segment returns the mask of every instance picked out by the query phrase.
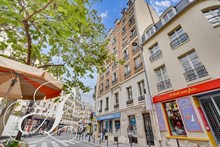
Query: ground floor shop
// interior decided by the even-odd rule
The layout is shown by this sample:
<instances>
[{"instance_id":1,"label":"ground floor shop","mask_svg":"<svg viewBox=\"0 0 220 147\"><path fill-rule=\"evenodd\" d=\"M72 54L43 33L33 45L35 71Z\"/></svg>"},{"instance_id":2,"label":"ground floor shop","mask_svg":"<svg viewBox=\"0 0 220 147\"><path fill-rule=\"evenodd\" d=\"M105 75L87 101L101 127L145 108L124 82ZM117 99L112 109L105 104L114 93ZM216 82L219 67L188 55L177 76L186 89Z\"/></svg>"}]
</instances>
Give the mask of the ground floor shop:
<instances>
[{"instance_id":1,"label":"ground floor shop","mask_svg":"<svg viewBox=\"0 0 220 147\"><path fill-rule=\"evenodd\" d=\"M159 128L163 140L164 146L185 146L189 147L193 146L208 147L212 146L213 147L220 146L220 79L216 79L185 88L161 95L153 97L153 101L155 105Z\"/></svg>"},{"instance_id":2,"label":"ground floor shop","mask_svg":"<svg viewBox=\"0 0 220 147\"><path fill-rule=\"evenodd\" d=\"M109 141L115 141L118 139L120 143L129 143L129 137L128 139L129 131L128 132L129 125L132 129L132 142L141 145L145 145L149 144L152 146L158 146L159 144L159 139L157 134L158 132L153 128L157 128L155 123L152 123L156 121L155 120L151 113L146 112L146 110L145 105L140 105L136 106L131 106L114 113L111 113L100 116L97 116L97 130L96 137L102 135L102 130L106 128L106 134L104 135L108 136Z\"/></svg>"}]
</instances>

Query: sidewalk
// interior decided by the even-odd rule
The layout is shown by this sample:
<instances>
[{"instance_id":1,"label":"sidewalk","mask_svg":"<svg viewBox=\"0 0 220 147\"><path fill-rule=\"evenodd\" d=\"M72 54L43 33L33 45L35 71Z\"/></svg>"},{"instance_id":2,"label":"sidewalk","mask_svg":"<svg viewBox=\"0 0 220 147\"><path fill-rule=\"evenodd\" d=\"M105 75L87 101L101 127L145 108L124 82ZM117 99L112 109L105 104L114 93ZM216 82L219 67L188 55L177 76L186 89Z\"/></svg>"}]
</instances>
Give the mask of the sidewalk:
<instances>
[{"instance_id":1,"label":"sidewalk","mask_svg":"<svg viewBox=\"0 0 220 147\"><path fill-rule=\"evenodd\" d=\"M92 137L89 143L88 140L88 138L87 138L83 140L83 142L89 144L94 145L100 147L107 147L107 140L106 140L100 144L100 140L95 140L95 144L94 141L94 140ZM114 142L108 141L108 147L117 147L117 142ZM118 147L130 147L130 144L124 143L118 143ZM132 147L147 147L145 146L138 145L134 143L133 142Z\"/></svg>"}]
</instances>

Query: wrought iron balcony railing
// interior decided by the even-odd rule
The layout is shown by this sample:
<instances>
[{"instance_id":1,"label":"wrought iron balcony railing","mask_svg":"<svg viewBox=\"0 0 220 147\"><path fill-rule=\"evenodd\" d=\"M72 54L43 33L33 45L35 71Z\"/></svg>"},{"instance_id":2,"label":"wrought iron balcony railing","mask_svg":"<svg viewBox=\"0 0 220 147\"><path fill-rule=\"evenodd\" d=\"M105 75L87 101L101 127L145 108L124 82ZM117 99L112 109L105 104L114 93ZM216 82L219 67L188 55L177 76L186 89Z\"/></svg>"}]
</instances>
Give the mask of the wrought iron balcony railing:
<instances>
[{"instance_id":1,"label":"wrought iron balcony railing","mask_svg":"<svg viewBox=\"0 0 220 147\"><path fill-rule=\"evenodd\" d=\"M124 77L128 77L131 73L130 69L129 71L128 71L124 73Z\"/></svg>"},{"instance_id":2,"label":"wrought iron balcony railing","mask_svg":"<svg viewBox=\"0 0 220 147\"><path fill-rule=\"evenodd\" d=\"M115 110L117 108L119 108L119 103L115 104L114 106Z\"/></svg>"},{"instance_id":3,"label":"wrought iron balcony railing","mask_svg":"<svg viewBox=\"0 0 220 147\"><path fill-rule=\"evenodd\" d=\"M183 34L171 42L170 44L172 48L175 48L180 45L186 42L189 38L187 34L188 33L185 33Z\"/></svg>"},{"instance_id":4,"label":"wrought iron balcony railing","mask_svg":"<svg viewBox=\"0 0 220 147\"><path fill-rule=\"evenodd\" d=\"M190 82L188 81L193 81L194 80L208 75L208 73L204 65L200 65L202 66L197 67L194 69L189 70L184 73L184 75L187 81Z\"/></svg>"},{"instance_id":5,"label":"wrought iron balcony railing","mask_svg":"<svg viewBox=\"0 0 220 147\"><path fill-rule=\"evenodd\" d=\"M149 57L151 62L158 60L161 56L162 58L162 54L161 50L158 50L157 52L153 54Z\"/></svg>"},{"instance_id":6,"label":"wrought iron balcony railing","mask_svg":"<svg viewBox=\"0 0 220 147\"><path fill-rule=\"evenodd\" d=\"M117 83L118 79L119 78L116 78L112 80L112 84L113 84Z\"/></svg>"},{"instance_id":7,"label":"wrought iron balcony railing","mask_svg":"<svg viewBox=\"0 0 220 147\"><path fill-rule=\"evenodd\" d=\"M145 100L145 96L143 95L142 95L138 97L138 100L141 101Z\"/></svg>"},{"instance_id":8,"label":"wrought iron balcony railing","mask_svg":"<svg viewBox=\"0 0 220 147\"><path fill-rule=\"evenodd\" d=\"M133 104L133 99L130 99L126 101L127 105L132 104Z\"/></svg>"},{"instance_id":9,"label":"wrought iron balcony railing","mask_svg":"<svg viewBox=\"0 0 220 147\"><path fill-rule=\"evenodd\" d=\"M138 63L140 64L135 65L135 70L137 70L141 68L142 68L142 63Z\"/></svg>"},{"instance_id":10,"label":"wrought iron balcony railing","mask_svg":"<svg viewBox=\"0 0 220 147\"><path fill-rule=\"evenodd\" d=\"M162 81L158 83L157 82L157 87L158 91L161 91L172 87L170 79L168 79L163 81Z\"/></svg>"}]
</instances>

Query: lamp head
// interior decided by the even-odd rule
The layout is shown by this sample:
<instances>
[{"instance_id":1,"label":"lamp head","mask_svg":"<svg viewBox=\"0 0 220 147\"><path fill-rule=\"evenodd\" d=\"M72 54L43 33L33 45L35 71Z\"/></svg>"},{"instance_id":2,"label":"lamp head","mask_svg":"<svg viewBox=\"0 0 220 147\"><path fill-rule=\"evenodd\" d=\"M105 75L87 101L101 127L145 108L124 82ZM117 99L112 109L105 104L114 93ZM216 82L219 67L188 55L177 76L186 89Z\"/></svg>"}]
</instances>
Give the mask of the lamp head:
<instances>
[{"instance_id":1,"label":"lamp head","mask_svg":"<svg viewBox=\"0 0 220 147\"><path fill-rule=\"evenodd\" d=\"M138 43L137 42L133 42L132 45L133 46L138 46Z\"/></svg>"}]
</instances>

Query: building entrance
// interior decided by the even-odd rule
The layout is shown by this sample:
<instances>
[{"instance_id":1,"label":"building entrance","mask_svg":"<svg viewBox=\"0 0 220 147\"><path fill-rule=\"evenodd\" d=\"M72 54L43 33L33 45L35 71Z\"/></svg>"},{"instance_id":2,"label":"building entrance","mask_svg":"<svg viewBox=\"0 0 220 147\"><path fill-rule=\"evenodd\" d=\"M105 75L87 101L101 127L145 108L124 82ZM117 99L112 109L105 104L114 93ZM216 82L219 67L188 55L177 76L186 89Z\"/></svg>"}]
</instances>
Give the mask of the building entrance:
<instances>
[{"instance_id":1,"label":"building entrance","mask_svg":"<svg viewBox=\"0 0 220 147\"><path fill-rule=\"evenodd\" d=\"M146 114L143 114L144 123L144 127L146 136L147 144L150 145L148 144L153 145L154 145L154 137L152 127L150 116L150 114L148 113L144 113Z\"/></svg>"}]
</instances>

